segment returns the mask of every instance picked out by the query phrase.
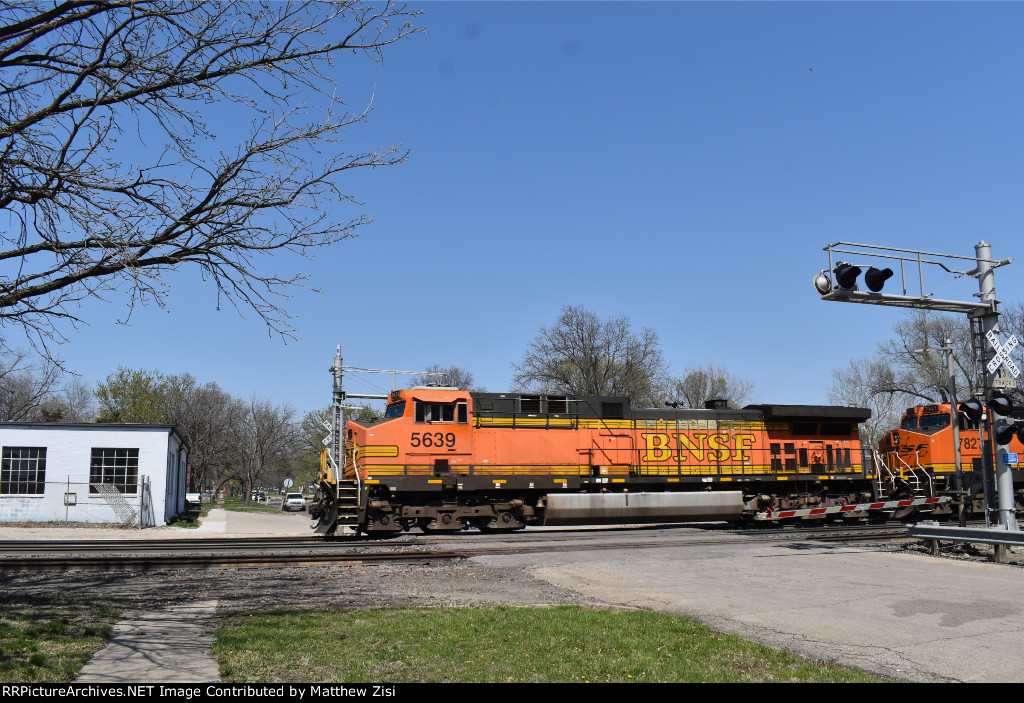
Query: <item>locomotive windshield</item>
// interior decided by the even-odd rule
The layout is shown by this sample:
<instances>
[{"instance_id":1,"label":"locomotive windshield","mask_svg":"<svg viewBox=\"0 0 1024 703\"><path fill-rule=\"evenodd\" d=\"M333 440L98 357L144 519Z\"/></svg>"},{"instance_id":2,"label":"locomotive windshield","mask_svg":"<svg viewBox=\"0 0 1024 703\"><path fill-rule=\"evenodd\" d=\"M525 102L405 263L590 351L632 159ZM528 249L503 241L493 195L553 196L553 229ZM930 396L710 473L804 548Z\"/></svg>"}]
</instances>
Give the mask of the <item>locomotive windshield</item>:
<instances>
[{"instance_id":1,"label":"locomotive windshield","mask_svg":"<svg viewBox=\"0 0 1024 703\"><path fill-rule=\"evenodd\" d=\"M951 420L949 412L931 415L922 415L920 419L919 426L920 431L927 434L933 433L950 425Z\"/></svg>"},{"instance_id":2,"label":"locomotive windshield","mask_svg":"<svg viewBox=\"0 0 1024 703\"><path fill-rule=\"evenodd\" d=\"M405 406L405 400L393 403L392 403L387 406L385 416L388 419L403 417Z\"/></svg>"},{"instance_id":3,"label":"locomotive windshield","mask_svg":"<svg viewBox=\"0 0 1024 703\"><path fill-rule=\"evenodd\" d=\"M908 415L903 418L899 429L906 430L912 430L916 431L918 428L918 418L912 415Z\"/></svg>"}]
</instances>

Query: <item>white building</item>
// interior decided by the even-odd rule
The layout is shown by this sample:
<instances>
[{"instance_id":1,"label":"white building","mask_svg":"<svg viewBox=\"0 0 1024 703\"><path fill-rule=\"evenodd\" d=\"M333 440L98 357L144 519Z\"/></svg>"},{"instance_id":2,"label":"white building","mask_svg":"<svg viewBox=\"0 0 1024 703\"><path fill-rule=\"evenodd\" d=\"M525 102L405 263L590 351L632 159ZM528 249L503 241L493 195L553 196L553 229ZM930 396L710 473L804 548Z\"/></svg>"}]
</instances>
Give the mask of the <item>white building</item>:
<instances>
[{"instance_id":1,"label":"white building","mask_svg":"<svg viewBox=\"0 0 1024 703\"><path fill-rule=\"evenodd\" d=\"M38 423L0 422L0 522L66 522L117 523L138 526L166 524L185 509L187 449L173 427L167 425Z\"/></svg>"}]
</instances>

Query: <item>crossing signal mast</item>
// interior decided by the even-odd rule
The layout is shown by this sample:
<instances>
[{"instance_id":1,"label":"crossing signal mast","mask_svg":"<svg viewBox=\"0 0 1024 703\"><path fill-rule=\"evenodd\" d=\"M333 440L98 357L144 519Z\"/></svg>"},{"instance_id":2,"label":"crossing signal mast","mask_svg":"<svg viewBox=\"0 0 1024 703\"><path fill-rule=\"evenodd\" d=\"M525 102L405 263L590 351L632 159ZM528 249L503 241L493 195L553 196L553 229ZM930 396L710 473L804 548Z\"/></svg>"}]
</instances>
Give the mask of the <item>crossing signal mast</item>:
<instances>
[{"instance_id":1,"label":"crossing signal mast","mask_svg":"<svg viewBox=\"0 0 1024 703\"><path fill-rule=\"evenodd\" d=\"M1010 358L1010 351L1019 343L1014 335L1004 344L999 341L998 302L995 296L994 269L1012 263L1012 258L996 260L991 257L991 245L983 241L975 245L975 256L971 257L844 242L824 246L829 258L828 267L814 276L813 285L823 300L900 307L967 314L970 319L975 349L981 350L983 358L978 359L978 375L985 399L971 399L959 405L958 410L973 418L983 418L996 445L1006 445L1015 433L1024 442L1024 424L1009 420L1013 404L1006 395L994 391L994 375L1002 365L1015 380L1020 372ZM1011 464L1018 464L1017 455L988 451L982 452L986 494L986 523L991 511L989 486L992 471L984 468L995 453L999 526L1006 530L1019 531L1015 515ZM925 270L934 268L956 278L971 276L979 281L978 301L943 300L925 287ZM900 271L899 288L884 290L895 274L894 267ZM858 280L863 272L864 291L859 288ZM971 269L959 270L966 262L973 262Z\"/></svg>"}]
</instances>

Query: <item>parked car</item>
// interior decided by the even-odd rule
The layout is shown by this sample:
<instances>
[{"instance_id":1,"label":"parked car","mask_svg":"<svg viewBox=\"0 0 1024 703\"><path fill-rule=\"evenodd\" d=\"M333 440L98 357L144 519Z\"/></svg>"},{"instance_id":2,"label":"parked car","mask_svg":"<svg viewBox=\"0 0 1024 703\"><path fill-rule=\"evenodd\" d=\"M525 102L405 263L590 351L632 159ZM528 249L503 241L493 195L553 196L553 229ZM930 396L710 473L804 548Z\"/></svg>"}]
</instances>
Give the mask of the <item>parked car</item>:
<instances>
[{"instance_id":1,"label":"parked car","mask_svg":"<svg viewBox=\"0 0 1024 703\"><path fill-rule=\"evenodd\" d=\"M305 510L306 506L306 501L304 495L301 493L287 493L282 504L282 510L287 511L295 510L300 511Z\"/></svg>"}]
</instances>

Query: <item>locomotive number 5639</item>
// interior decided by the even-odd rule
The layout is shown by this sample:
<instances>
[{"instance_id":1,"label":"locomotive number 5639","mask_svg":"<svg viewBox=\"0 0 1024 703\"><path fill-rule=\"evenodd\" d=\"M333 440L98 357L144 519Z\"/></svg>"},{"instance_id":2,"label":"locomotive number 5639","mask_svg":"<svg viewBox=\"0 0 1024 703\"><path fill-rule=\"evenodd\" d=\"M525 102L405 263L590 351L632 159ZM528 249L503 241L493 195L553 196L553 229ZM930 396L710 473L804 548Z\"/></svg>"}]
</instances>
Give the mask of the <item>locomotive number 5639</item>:
<instances>
[{"instance_id":1,"label":"locomotive number 5639","mask_svg":"<svg viewBox=\"0 0 1024 703\"><path fill-rule=\"evenodd\" d=\"M428 432L415 432L411 434L410 443L411 447L454 447L456 438L454 433Z\"/></svg>"}]
</instances>

